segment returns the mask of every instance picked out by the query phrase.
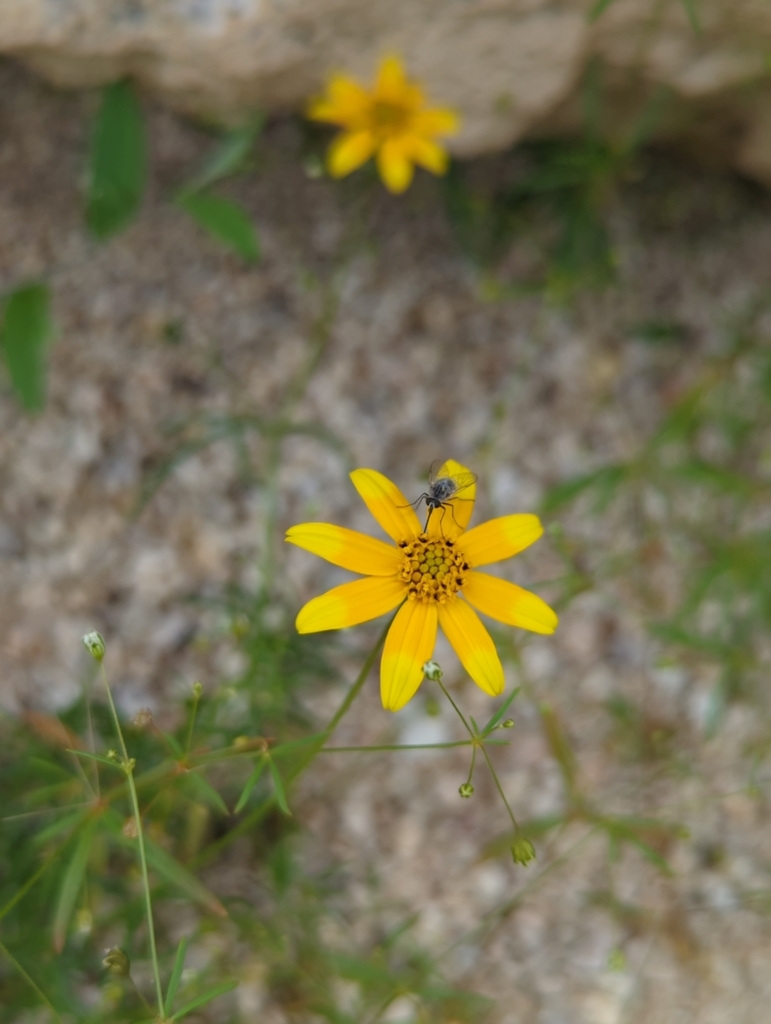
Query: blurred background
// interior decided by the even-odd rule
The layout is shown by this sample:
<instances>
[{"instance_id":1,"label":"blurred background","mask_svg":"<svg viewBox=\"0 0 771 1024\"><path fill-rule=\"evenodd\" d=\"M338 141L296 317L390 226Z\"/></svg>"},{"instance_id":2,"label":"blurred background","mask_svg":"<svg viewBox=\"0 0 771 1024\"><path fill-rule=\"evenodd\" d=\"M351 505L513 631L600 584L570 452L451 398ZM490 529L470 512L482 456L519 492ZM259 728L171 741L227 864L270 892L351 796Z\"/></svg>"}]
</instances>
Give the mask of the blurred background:
<instances>
[{"instance_id":1,"label":"blurred background","mask_svg":"<svg viewBox=\"0 0 771 1024\"><path fill-rule=\"evenodd\" d=\"M538 853L528 868L512 863L507 819L491 778L477 767L473 799L460 800L467 750L324 754L290 791L287 817L264 777L236 814L247 773L218 764L203 784L180 780L146 800L146 829L158 849L152 877L164 973L183 934L190 940L183 992L232 981L236 985L186 1020L355 1024L480 1021L492 1024L739 1024L764 1020L771 995L768 631L771 614L771 106L771 6L761 0L437 1L162 2L5 0L0 16L0 281L4 361L0 368L0 762L0 979L3 1022L141 1020L152 985L140 882L119 817L99 827L70 817L86 782L67 751L92 734L115 743L80 637L94 627L105 635L113 690L139 764L158 765L196 717L194 746L221 747L243 735L295 740L313 734L334 713L382 625L298 639L292 621L302 602L349 576L282 542L286 526L317 519L380 534L347 478L355 466L375 467L416 498L434 458L457 458L479 475L476 521L513 512L540 513L546 536L500 573L538 592L561 613L553 638L496 628L515 724L493 756L504 790ZM407 193L390 196L371 163L338 182L324 172L331 132L301 115L335 69L370 83L382 54L397 53L431 100L462 117L445 177L419 172ZM375 671L334 738L346 745L446 743L463 737L452 713L428 683L401 713L382 711ZM471 684L440 639L436 655L461 706L484 721L496 706ZM131 957L133 983L102 968L104 949L118 945Z\"/></svg>"}]
</instances>

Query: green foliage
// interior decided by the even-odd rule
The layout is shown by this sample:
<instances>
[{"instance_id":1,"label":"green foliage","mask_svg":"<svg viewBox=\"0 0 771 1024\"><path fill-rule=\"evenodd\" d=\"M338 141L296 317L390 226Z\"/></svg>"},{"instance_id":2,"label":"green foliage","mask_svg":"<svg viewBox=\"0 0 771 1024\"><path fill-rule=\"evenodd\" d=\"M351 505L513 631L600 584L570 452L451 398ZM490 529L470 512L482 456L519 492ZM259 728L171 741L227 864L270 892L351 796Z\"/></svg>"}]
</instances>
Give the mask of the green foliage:
<instances>
[{"instance_id":1,"label":"green foliage","mask_svg":"<svg viewBox=\"0 0 771 1024\"><path fill-rule=\"evenodd\" d=\"M247 213L237 204L229 200L210 193L185 193L177 198L178 205L192 216L197 223L248 261L256 261L259 257L259 246L255 228Z\"/></svg>"},{"instance_id":2,"label":"green foliage","mask_svg":"<svg viewBox=\"0 0 771 1024\"><path fill-rule=\"evenodd\" d=\"M137 214L145 189L147 159L144 121L140 105L130 82L124 80L108 87L104 92L94 131L90 160L86 216L88 227L96 238L104 241L126 227Z\"/></svg>"},{"instance_id":3,"label":"green foliage","mask_svg":"<svg viewBox=\"0 0 771 1024\"><path fill-rule=\"evenodd\" d=\"M14 290L6 299L2 326L0 330L0 347L3 351L14 390L27 410L31 412L39 411L44 406L46 386L46 350L53 336L53 324L50 312L50 299L47 287L41 284L31 284Z\"/></svg>"}]
</instances>

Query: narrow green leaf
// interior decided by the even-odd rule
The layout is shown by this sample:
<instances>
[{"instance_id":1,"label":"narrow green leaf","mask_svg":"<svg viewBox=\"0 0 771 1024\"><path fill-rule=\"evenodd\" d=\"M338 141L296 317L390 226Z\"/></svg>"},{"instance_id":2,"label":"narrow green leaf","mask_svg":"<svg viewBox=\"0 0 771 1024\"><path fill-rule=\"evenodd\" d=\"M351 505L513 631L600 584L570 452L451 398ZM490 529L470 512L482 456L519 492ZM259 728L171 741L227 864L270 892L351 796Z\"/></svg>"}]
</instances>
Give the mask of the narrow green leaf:
<instances>
[{"instance_id":1,"label":"narrow green leaf","mask_svg":"<svg viewBox=\"0 0 771 1024\"><path fill-rule=\"evenodd\" d=\"M185 866L149 837L145 836L145 845L148 864L168 883L182 891L189 897L209 911L220 917L228 917L227 911L218 898L191 873ZM110 813L104 817L109 821L113 837L121 846L136 852L136 841L125 836L123 832L123 822L117 814Z\"/></svg>"},{"instance_id":2,"label":"narrow green leaf","mask_svg":"<svg viewBox=\"0 0 771 1024\"><path fill-rule=\"evenodd\" d=\"M195 192L203 190L218 181L241 170L248 158L255 140L261 131L264 124L264 115L257 113L247 125L233 130L225 134L207 158L199 172L185 186L184 192Z\"/></svg>"},{"instance_id":3,"label":"narrow green leaf","mask_svg":"<svg viewBox=\"0 0 771 1024\"><path fill-rule=\"evenodd\" d=\"M208 231L217 239L237 252L247 261L256 261L260 255L258 239L254 225L244 209L231 201L210 193L181 193L176 200L177 204L192 216L197 223Z\"/></svg>"},{"instance_id":4,"label":"narrow green leaf","mask_svg":"<svg viewBox=\"0 0 771 1024\"><path fill-rule=\"evenodd\" d=\"M164 1013L167 1018L172 1011L174 999L175 999L184 966L188 941L185 936L180 941L176 955L173 971L169 983L164 1004Z\"/></svg>"},{"instance_id":5,"label":"narrow green leaf","mask_svg":"<svg viewBox=\"0 0 771 1024\"><path fill-rule=\"evenodd\" d=\"M492 716L482 730L483 735L485 735L495 728L502 719L509 707L520 691L522 687L516 687L509 695L504 702Z\"/></svg>"},{"instance_id":6,"label":"narrow green leaf","mask_svg":"<svg viewBox=\"0 0 771 1024\"><path fill-rule=\"evenodd\" d=\"M588 16L588 20L590 23L596 21L600 16L615 0L597 0L597 1L590 10Z\"/></svg>"},{"instance_id":7,"label":"narrow green leaf","mask_svg":"<svg viewBox=\"0 0 771 1024\"><path fill-rule=\"evenodd\" d=\"M15 290L6 301L2 326L2 347L13 387L26 409L33 412L42 409L45 402L46 380L46 350L53 335L53 326L50 314L49 292L46 286L41 284L30 284Z\"/></svg>"},{"instance_id":8,"label":"narrow green leaf","mask_svg":"<svg viewBox=\"0 0 771 1024\"><path fill-rule=\"evenodd\" d=\"M146 176L146 149L145 130L141 108L131 84L124 80L105 89L95 128L90 159L90 179L87 199L86 218L89 229L98 239L106 239L121 230L133 219L139 208L144 191Z\"/></svg>"},{"instance_id":9,"label":"narrow green leaf","mask_svg":"<svg viewBox=\"0 0 771 1024\"><path fill-rule=\"evenodd\" d=\"M202 803L227 816L231 815L230 811L219 793L206 779L193 770L178 776L177 783L180 789L194 802Z\"/></svg>"},{"instance_id":10,"label":"narrow green leaf","mask_svg":"<svg viewBox=\"0 0 771 1024\"><path fill-rule=\"evenodd\" d=\"M694 0L681 0L683 6L689 20L692 30L696 33L700 33L700 25Z\"/></svg>"},{"instance_id":11,"label":"narrow green leaf","mask_svg":"<svg viewBox=\"0 0 771 1024\"><path fill-rule=\"evenodd\" d=\"M472 725L474 730L475 734L479 734L480 731L477 723L473 716L469 716Z\"/></svg>"},{"instance_id":12,"label":"narrow green leaf","mask_svg":"<svg viewBox=\"0 0 771 1024\"><path fill-rule=\"evenodd\" d=\"M234 989L238 985L238 981L230 981L217 986L186 1004L170 1018L170 1021L178 1021L194 1010L221 995Z\"/></svg>"},{"instance_id":13,"label":"narrow green leaf","mask_svg":"<svg viewBox=\"0 0 771 1024\"><path fill-rule=\"evenodd\" d=\"M90 760L98 762L123 772L122 765L114 760L82 750L70 749L68 747L67 752L75 755L79 757L83 757Z\"/></svg>"},{"instance_id":14,"label":"narrow green leaf","mask_svg":"<svg viewBox=\"0 0 771 1024\"><path fill-rule=\"evenodd\" d=\"M283 783L281 776L272 758L268 757L268 762L274 785L276 800L281 811L287 816L291 816L291 812L289 808Z\"/></svg>"},{"instance_id":15,"label":"narrow green leaf","mask_svg":"<svg viewBox=\"0 0 771 1024\"><path fill-rule=\"evenodd\" d=\"M621 479L625 471L625 467L618 465L611 465L591 473L576 477L555 486L549 490L542 501L541 510L545 513L549 513L570 502L581 493L591 487L601 485L606 488L615 486Z\"/></svg>"},{"instance_id":16,"label":"narrow green leaf","mask_svg":"<svg viewBox=\"0 0 771 1024\"><path fill-rule=\"evenodd\" d=\"M234 813L239 813L246 804L266 765L267 758L263 756L257 762L245 785L243 790L236 805Z\"/></svg>"},{"instance_id":17,"label":"narrow green leaf","mask_svg":"<svg viewBox=\"0 0 771 1024\"><path fill-rule=\"evenodd\" d=\"M84 826L63 876L56 903L53 925L53 943L57 954L63 950L69 925L78 895L83 884L90 850L94 824Z\"/></svg>"}]
</instances>

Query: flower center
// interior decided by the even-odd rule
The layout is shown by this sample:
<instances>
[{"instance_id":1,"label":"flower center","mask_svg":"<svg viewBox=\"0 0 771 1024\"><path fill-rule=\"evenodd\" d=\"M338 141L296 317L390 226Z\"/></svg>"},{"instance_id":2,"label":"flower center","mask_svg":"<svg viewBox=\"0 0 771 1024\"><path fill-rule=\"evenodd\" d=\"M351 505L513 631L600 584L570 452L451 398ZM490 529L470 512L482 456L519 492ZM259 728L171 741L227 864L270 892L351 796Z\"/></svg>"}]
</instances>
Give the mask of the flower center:
<instances>
[{"instance_id":1,"label":"flower center","mask_svg":"<svg viewBox=\"0 0 771 1024\"><path fill-rule=\"evenodd\" d=\"M378 100L373 104L372 111L373 126L375 130L386 135L394 134L404 131L406 127L409 113L403 106L394 103Z\"/></svg>"},{"instance_id":2,"label":"flower center","mask_svg":"<svg viewBox=\"0 0 771 1024\"><path fill-rule=\"evenodd\" d=\"M408 599L444 603L461 589L465 582L465 574L470 568L462 552L457 549L452 540L433 537L423 533L410 542L404 541L399 545L405 555L399 577L408 585Z\"/></svg>"}]
</instances>

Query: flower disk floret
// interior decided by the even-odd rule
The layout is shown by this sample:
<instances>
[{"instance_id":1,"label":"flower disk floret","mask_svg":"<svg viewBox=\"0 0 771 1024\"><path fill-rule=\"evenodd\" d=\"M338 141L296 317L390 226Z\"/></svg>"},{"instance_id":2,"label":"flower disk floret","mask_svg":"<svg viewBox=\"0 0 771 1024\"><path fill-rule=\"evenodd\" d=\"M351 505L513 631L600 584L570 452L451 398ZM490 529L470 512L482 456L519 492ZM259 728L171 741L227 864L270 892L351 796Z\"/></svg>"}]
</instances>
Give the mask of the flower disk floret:
<instances>
[{"instance_id":1,"label":"flower disk floret","mask_svg":"<svg viewBox=\"0 0 771 1024\"><path fill-rule=\"evenodd\" d=\"M512 583L478 571L479 567L514 556L539 538L544 530L536 516L529 514L503 516L467 530L475 500L475 477L462 465L449 459L438 473L457 482L452 498L431 513L425 526L395 484L374 469L356 469L351 475L352 482L372 514L395 546L346 528L324 523L310 523L293 526L285 540L365 577L335 588L308 602L299 612L296 623L299 632L305 633L350 627L398 609L385 639L381 664L381 697L385 708L397 711L411 699L423 679L423 666L432 656L438 627L443 630L469 675L487 693L495 697L504 690L504 674L495 646L477 611L503 623L546 634L555 630L558 617L540 597Z\"/></svg>"}]
</instances>

